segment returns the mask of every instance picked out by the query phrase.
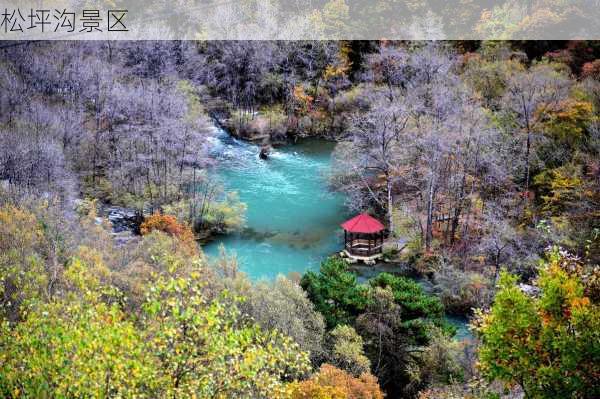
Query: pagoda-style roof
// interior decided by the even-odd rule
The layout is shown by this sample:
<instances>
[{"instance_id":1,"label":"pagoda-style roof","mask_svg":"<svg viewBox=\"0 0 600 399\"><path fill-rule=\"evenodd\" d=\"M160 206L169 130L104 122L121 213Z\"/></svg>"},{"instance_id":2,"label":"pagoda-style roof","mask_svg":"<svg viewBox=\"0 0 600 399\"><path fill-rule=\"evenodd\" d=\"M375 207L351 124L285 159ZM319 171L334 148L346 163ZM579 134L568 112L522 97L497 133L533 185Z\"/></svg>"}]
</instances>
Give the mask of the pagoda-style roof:
<instances>
[{"instance_id":1,"label":"pagoda-style roof","mask_svg":"<svg viewBox=\"0 0 600 399\"><path fill-rule=\"evenodd\" d=\"M385 229L384 225L376 219L365 213L362 213L358 215L341 224L341 226L345 231L353 233L358 233L369 234L376 233L380 232Z\"/></svg>"}]
</instances>

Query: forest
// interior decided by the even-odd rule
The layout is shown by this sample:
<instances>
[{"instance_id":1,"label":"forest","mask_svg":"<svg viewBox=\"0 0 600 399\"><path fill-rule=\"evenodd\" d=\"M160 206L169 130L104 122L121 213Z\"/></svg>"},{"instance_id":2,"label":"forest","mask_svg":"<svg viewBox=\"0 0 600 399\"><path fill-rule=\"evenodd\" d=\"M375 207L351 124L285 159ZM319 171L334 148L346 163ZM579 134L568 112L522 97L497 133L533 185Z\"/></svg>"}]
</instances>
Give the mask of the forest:
<instances>
[{"instance_id":1,"label":"forest","mask_svg":"<svg viewBox=\"0 0 600 399\"><path fill-rule=\"evenodd\" d=\"M600 41L399 41L0 41L0 396L10 398L268 398L315 399L600 398ZM385 270L363 277L334 252L320 259L320 267L258 280L244 272L243 261L224 245L216 258L202 249L217 238L246 233L249 205L214 172L223 166L214 149L218 129L268 155L311 139L335 144L326 178L328 190L341 196L349 213L368 212L386 224ZM468 318L470 337L461 340L448 316Z\"/></svg>"}]
</instances>

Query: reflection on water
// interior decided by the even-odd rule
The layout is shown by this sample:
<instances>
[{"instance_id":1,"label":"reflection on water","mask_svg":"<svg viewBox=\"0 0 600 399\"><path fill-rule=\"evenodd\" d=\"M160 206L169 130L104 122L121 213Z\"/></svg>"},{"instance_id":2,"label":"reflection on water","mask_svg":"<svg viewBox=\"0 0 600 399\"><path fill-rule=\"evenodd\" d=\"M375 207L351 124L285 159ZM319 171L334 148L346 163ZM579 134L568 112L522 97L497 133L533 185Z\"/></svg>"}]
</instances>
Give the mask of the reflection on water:
<instances>
[{"instance_id":1,"label":"reflection on water","mask_svg":"<svg viewBox=\"0 0 600 399\"><path fill-rule=\"evenodd\" d=\"M238 192L241 200L247 204L247 227L240 233L220 238L206 245L203 250L210 256L217 256L219 244L223 244L227 251L236 254L242 270L252 278L272 278L281 273L285 275L292 271L301 273L309 269L316 269L323 258L339 250L342 246L343 234L339 226L348 216L341 195L328 191L326 174L329 173L331 153L335 144L321 140L306 140L297 144L273 150L268 161L259 160L259 147L239 141L220 131L218 137L213 143L213 154L219 161L218 174L227 190Z\"/></svg>"}]
</instances>

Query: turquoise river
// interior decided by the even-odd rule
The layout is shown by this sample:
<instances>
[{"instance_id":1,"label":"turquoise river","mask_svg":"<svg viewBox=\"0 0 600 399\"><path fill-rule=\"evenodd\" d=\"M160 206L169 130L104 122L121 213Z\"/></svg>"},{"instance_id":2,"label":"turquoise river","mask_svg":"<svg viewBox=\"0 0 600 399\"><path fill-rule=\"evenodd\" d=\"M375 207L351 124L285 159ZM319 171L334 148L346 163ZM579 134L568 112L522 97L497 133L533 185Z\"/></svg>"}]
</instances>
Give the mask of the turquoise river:
<instances>
[{"instance_id":1,"label":"turquoise river","mask_svg":"<svg viewBox=\"0 0 600 399\"><path fill-rule=\"evenodd\" d=\"M218 175L228 191L237 191L241 200L247 205L246 228L240 233L220 237L203 247L209 258L218 255L220 244L224 245L227 253L236 255L241 270L254 279L271 279L280 274L286 275L291 272L302 273L309 269L316 269L325 257L339 251L342 245L343 234L339 224L349 216L344 204L343 196L328 190L327 180L334 143L318 140L304 140L296 144L274 149L267 160L262 160L258 157L259 147L237 140L220 129L212 152L219 158Z\"/></svg>"}]
</instances>

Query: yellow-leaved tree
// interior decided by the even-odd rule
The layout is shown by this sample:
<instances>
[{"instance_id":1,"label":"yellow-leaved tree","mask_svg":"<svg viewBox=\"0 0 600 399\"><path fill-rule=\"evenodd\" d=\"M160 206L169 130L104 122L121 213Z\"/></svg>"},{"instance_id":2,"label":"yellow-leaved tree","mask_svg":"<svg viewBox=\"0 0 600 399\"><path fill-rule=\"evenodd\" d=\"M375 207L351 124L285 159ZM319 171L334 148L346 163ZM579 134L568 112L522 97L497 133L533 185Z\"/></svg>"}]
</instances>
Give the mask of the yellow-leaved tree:
<instances>
[{"instance_id":1,"label":"yellow-leaved tree","mask_svg":"<svg viewBox=\"0 0 600 399\"><path fill-rule=\"evenodd\" d=\"M481 340L479 359L483 374L491 380L497 379L521 386L527 398L560 398L572 397L591 398L600 396L600 379L597 366L600 361L600 307L587 296L592 281L578 272L582 269L576 265L577 259L555 248L548 256L548 261L543 265L538 282L541 293L539 297L527 296L518 286L516 277L503 272L500 279L500 289L489 312L479 314L476 330Z\"/></svg>"}]
</instances>

